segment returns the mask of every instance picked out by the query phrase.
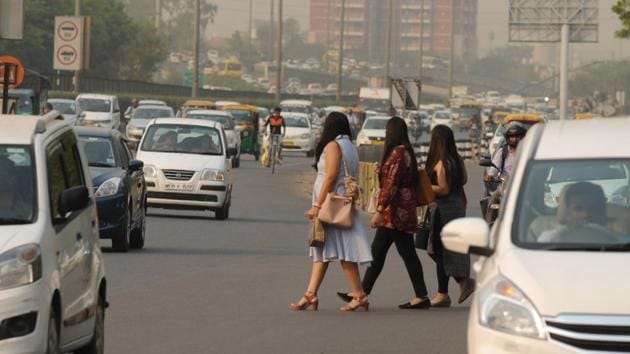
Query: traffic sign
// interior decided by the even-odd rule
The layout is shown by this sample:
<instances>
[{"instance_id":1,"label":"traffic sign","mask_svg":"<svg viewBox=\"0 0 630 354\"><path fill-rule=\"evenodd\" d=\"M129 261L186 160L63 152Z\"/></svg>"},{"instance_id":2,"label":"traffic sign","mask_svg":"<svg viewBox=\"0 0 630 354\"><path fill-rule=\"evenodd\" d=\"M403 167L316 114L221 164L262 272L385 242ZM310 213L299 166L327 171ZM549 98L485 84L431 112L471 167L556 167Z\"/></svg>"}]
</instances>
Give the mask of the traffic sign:
<instances>
[{"instance_id":1,"label":"traffic sign","mask_svg":"<svg viewBox=\"0 0 630 354\"><path fill-rule=\"evenodd\" d=\"M86 17L78 16L73 17L59 16L55 18L54 43L54 48L53 69L58 70L80 71L87 68L87 48L89 25Z\"/></svg>"},{"instance_id":2,"label":"traffic sign","mask_svg":"<svg viewBox=\"0 0 630 354\"><path fill-rule=\"evenodd\" d=\"M8 84L10 88L14 88L18 86L23 82L25 73L24 68L20 60L14 57L10 56L0 56L0 87L2 87L4 83L4 76L5 64L10 64L9 73L9 79Z\"/></svg>"}]
</instances>

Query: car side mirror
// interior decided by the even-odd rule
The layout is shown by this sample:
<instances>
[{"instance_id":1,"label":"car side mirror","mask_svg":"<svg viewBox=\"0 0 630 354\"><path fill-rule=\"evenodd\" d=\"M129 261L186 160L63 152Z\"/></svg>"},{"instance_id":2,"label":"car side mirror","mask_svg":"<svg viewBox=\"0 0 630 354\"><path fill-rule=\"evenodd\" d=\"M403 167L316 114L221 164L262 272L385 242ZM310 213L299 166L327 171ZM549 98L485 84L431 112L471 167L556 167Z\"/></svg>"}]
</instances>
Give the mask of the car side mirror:
<instances>
[{"instance_id":1,"label":"car side mirror","mask_svg":"<svg viewBox=\"0 0 630 354\"><path fill-rule=\"evenodd\" d=\"M60 204L59 206L61 215L65 215L68 213L83 209L88 205L90 199L88 189L84 186L76 186L67 189L63 191L60 197Z\"/></svg>"},{"instance_id":2,"label":"car side mirror","mask_svg":"<svg viewBox=\"0 0 630 354\"><path fill-rule=\"evenodd\" d=\"M129 171L133 172L137 171L141 171L143 169L144 165L143 161L137 160L130 160L129 165Z\"/></svg>"},{"instance_id":3,"label":"car side mirror","mask_svg":"<svg viewBox=\"0 0 630 354\"><path fill-rule=\"evenodd\" d=\"M444 245L449 251L465 254L474 254L484 256L488 256L492 255L494 251L489 246L489 227L484 219L470 217L468 218L462 218L454 220L445 225L442 231L441 237Z\"/></svg>"}]
</instances>

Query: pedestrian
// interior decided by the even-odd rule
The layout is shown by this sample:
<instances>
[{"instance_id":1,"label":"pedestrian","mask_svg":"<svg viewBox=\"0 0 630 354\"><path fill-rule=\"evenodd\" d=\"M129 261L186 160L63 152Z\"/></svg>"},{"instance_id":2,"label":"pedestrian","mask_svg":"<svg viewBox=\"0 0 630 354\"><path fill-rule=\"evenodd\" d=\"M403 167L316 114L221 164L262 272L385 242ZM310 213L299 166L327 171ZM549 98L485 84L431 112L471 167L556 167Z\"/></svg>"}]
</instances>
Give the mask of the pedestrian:
<instances>
[{"instance_id":1,"label":"pedestrian","mask_svg":"<svg viewBox=\"0 0 630 354\"><path fill-rule=\"evenodd\" d=\"M380 190L375 214L370 223L372 228L376 228L376 232L371 248L374 260L367 269L363 279L362 287L365 294L370 294L377 279L383 268L387 253L392 244L396 245L397 251L403 260L414 289L415 297L405 304L399 305L400 309L427 309L431 306L424 279L422 266L415 249L413 236L417 229L417 209L418 205L417 192L419 177L418 168L413 148L409 140L407 125L403 119L396 116L387 121L384 148L384 153L379 171L379 180ZM337 293L341 298L347 301L351 298L345 293Z\"/></svg>"},{"instance_id":2,"label":"pedestrian","mask_svg":"<svg viewBox=\"0 0 630 354\"><path fill-rule=\"evenodd\" d=\"M124 117L129 120L139 105L139 101L135 98L131 100L131 105L127 107L126 112L125 110Z\"/></svg>"},{"instance_id":3,"label":"pedestrian","mask_svg":"<svg viewBox=\"0 0 630 354\"><path fill-rule=\"evenodd\" d=\"M51 103L47 102L43 105L42 112L44 114L46 114L50 112L54 109Z\"/></svg>"},{"instance_id":4,"label":"pedestrian","mask_svg":"<svg viewBox=\"0 0 630 354\"><path fill-rule=\"evenodd\" d=\"M464 161L457 151L453 132L448 126L438 125L433 129L426 164L426 170L432 182L432 188L436 196L436 202L432 212L432 230L428 248L428 253L436 263L438 283L438 293L431 301L432 307L450 307L451 300L448 294L448 284L451 277L455 279L460 287L460 295L458 303L465 301L474 291L475 283L470 277L470 256L453 252L444 248L441 238L442 228L449 222L458 218L465 217L466 209L466 201L463 187L467 181L467 174Z\"/></svg>"},{"instance_id":5,"label":"pedestrian","mask_svg":"<svg viewBox=\"0 0 630 354\"><path fill-rule=\"evenodd\" d=\"M368 296L362 290L358 265L368 265L372 260L367 233L363 227L359 213L354 212L352 227L348 229L343 229L324 224L325 242L323 247L311 247L310 252L313 262L310 279L306 293L298 302L290 305L291 310L304 310L311 306L317 311L319 301L317 297L317 293L322 282L330 262L336 260L340 261L345 277L354 296L349 304L338 309L342 311L353 311L362 306L366 312L369 308ZM345 195L343 159L351 176L358 177L359 164L358 151L351 141L352 137L348 120L344 113L336 112L331 112L325 120L321 139L316 148L315 167L317 174L313 189L313 203L311 208L306 212L306 216L312 220L318 215L319 211L327 196L331 192L341 195Z\"/></svg>"}]
</instances>

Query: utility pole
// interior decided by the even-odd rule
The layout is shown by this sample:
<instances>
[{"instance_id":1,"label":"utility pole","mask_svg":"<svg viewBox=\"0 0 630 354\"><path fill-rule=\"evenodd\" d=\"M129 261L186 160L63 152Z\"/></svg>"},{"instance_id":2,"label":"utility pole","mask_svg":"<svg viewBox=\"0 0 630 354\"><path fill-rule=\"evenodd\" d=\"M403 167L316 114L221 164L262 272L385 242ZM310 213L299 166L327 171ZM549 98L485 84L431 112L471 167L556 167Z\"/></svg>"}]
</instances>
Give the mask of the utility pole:
<instances>
[{"instance_id":1,"label":"utility pole","mask_svg":"<svg viewBox=\"0 0 630 354\"><path fill-rule=\"evenodd\" d=\"M422 79L423 69L422 65L423 63L423 50L424 44L423 32L424 24L424 10L425 0L421 0L421 4L420 25L420 30L419 51L419 78Z\"/></svg>"},{"instance_id":2,"label":"utility pole","mask_svg":"<svg viewBox=\"0 0 630 354\"><path fill-rule=\"evenodd\" d=\"M326 50L330 49L331 44L330 42L331 22L332 13L331 8L331 4L333 0L328 0L327 3L327 16L326 35Z\"/></svg>"},{"instance_id":3,"label":"utility pole","mask_svg":"<svg viewBox=\"0 0 630 354\"><path fill-rule=\"evenodd\" d=\"M81 74L80 70L76 70L74 75L74 79L75 83L74 88L75 88L75 92L80 92L80 80ZM75 7L74 12L75 12L75 16L81 16L80 4L80 0L75 0L75 4L74 2Z\"/></svg>"},{"instance_id":4,"label":"utility pole","mask_svg":"<svg viewBox=\"0 0 630 354\"><path fill-rule=\"evenodd\" d=\"M561 49L560 78L559 111L559 115L561 120L567 119L568 111L568 78L569 56L569 41L570 29L568 23L564 23L561 27Z\"/></svg>"},{"instance_id":5,"label":"utility pole","mask_svg":"<svg viewBox=\"0 0 630 354\"><path fill-rule=\"evenodd\" d=\"M345 15L345 6L346 0L341 0L340 28L339 39L339 47L338 51L339 53L337 69L337 86L336 99L339 103L341 99L342 86L343 64L344 39Z\"/></svg>"},{"instance_id":6,"label":"utility pole","mask_svg":"<svg viewBox=\"0 0 630 354\"><path fill-rule=\"evenodd\" d=\"M268 61L272 62L274 47L274 17L275 7L274 0L269 1L271 5L270 12L270 16L269 37L269 50Z\"/></svg>"},{"instance_id":7,"label":"utility pole","mask_svg":"<svg viewBox=\"0 0 630 354\"><path fill-rule=\"evenodd\" d=\"M386 70L385 77L387 87L390 89L390 101L391 99L391 93L390 70L391 50L392 30L393 4L393 0L389 0L388 9L388 13L386 47L386 61L385 66Z\"/></svg>"},{"instance_id":8,"label":"utility pole","mask_svg":"<svg viewBox=\"0 0 630 354\"><path fill-rule=\"evenodd\" d=\"M155 30L159 32L161 25L161 15L162 11L161 6L161 0L155 0Z\"/></svg>"},{"instance_id":9,"label":"utility pole","mask_svg":"<svg viewBox=\"0 0 630 354\"><path fill-rule=\"evenodd\" d=\"M252 45L252 32L253 12L253 0L249 0L249 15L248 22L249 20L248 31L248 54L251 60L252 54L253 56Z\"/></svg>"},{"instance_id":10,"label":"utility pole","mask_svg":"<svg viewBox=\"0 0 630 354\"><path fill-rule=\"evenodd\" d=\"M276 52L277 60L276 85L275 98L278 102L281 97L282 71L283 43L283 0L278 0L279 4L278 15L278 23L277 54Z\"/></svg>"},{"instance_id":11,"label":"utility pole","mask_svg":"<svg viewBox=\"0 0 630 354\"><path fill-rule=\"evenodd\" d=\"M454 57L454 50L455 28L455 0L451 0L452 9L451 14L450 42L450 52L449 69L448 74L449 86L449 102L453 97L453 79Z\"/></svg>"},{"instance_id":12,"label":"utility pole","mask_svg":"<svg viewBox=\"0 0 630 354\"><path fill-rule=\"evenodd\" d=\"M194 13L193 36L193 53L192 84L192 97L195 98L198 96L199 80L199 51L200 33L199 29L200 23L200 0L195 0L194 7Z\"/></svg>"}]
</instances>

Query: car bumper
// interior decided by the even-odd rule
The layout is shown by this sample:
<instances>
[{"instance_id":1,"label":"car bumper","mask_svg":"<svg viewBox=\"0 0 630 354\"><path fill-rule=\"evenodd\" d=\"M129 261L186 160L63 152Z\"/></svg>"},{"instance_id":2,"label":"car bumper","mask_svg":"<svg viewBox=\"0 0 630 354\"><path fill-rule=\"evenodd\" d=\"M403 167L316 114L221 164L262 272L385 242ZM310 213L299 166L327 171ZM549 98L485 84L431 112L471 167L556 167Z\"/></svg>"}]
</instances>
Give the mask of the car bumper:
<instances>
[{"instance_id":1,"label":"car bumper","mask_svg":"<svg viewBox=\"0 0 630 354\"><path fill-rule=\"evenodd\" d=\"M46 351L48 318L49 316L49 301L47 296L48 292L45 287L45 283L41 279L32 284L12 289L4 290L0 291L0 323L5 324L17 318L24 319L30 316L34 316L35 322L34 327L29 326L32 331L23 335L4 339L0 339L0 353L24 354L31 353L42 353ZM32 324L31 320L26 322Z\"/></svg>"},{"instance_id":2,"label":"car bumper","mask_svg":"<svg viewBox=\"0 0 630 354\"><path fill-rule=\"evenodd\" d=\"M225 183L217 182L200 182L194 185L193 191L178 191L166 189L164 184L154 180L147 180L147 203L149 207L168 209L197 210L209 210L214 211L223 207L231 190L231 186Z\"/></svg>"},{"instance_id":3,"label":"car bumper","mask_svg":"<svg viewBox=\"0 0 630 354\"><path fill-rule=\"evenodd\" d=\"M120 234L126 226L125 223L125 217L128 209L126 195L121 194L112 196L96 198L99 224L99 230L100 238L106 239L110 239L114 236Z\"/></svg>"},{"instance_id":4,"label":"car bumper","mask_svg":"<svg viewBox=\"0 0 630 354\"><path fill-rule=\"evenodd\" d=\"M313 145L311 140L307 139L293 139L283 138L282 143L282 148L288 151L296 151L307 152L313 150Z\"/></svg>"}]
</instances>

